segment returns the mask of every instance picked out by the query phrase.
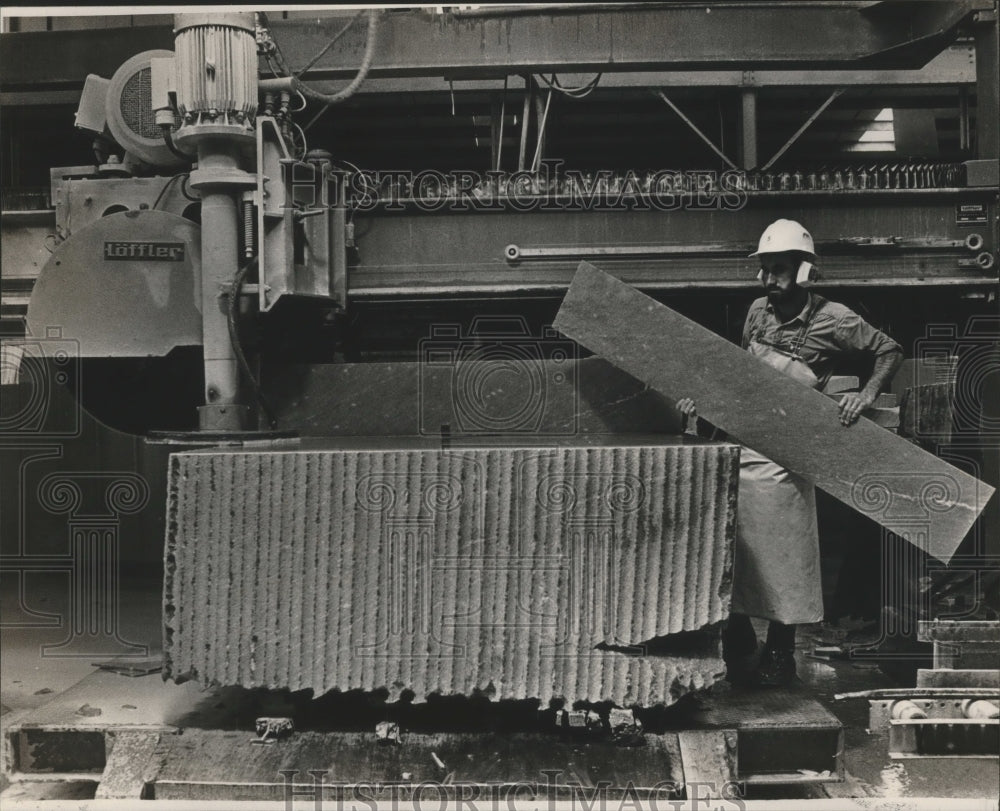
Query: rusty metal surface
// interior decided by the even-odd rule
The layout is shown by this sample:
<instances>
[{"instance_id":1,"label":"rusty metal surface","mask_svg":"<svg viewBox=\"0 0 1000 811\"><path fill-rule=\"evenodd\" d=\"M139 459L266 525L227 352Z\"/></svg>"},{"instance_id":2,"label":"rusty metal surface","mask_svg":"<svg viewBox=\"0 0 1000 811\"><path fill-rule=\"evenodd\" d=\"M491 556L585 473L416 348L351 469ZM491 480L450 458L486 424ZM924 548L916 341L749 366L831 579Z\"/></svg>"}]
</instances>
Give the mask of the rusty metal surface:
<instances>
[{"instance_id":1,"label":"rusty metal surface","mask_svg":"<svg viewBox=\"0 0 1000 811\"><path fill-rule=\"evenodd\" d=\"M1000 621L980 620L920 620L918 627L918 639L925 642L986 643L1000 644Z\"/></svg>"},{"instance_id":2,"label":"rusty metal surface","mask_svg":"<svg viewBox=\"0 0 1000 811\"><path fill-rule=\"evenodd\" d=\"M102 776L95 795L97 799L142 799L147 784L153 780L157 771L158 761L157 751L160 747L161 734L130 730L121 730L110 734L110 749Z\"/></svg>"},{"instance_id":3,"label":"rusty metal surface","mask_svg":"<svg viewBox=\"0 0 1000 811\"><path fill-rule=\"evenodd\" d=\"M700 729L736 729L738 738L737 762L740 779L750 782L767 782L769 776L794 774L803 779L810 779L820 782L837 779L843 772L842 724L837 717L811 696L794 689L736 691L722 696L710 696L691 720Z\"/></svg>"},{"instance_id":4,"label":"rusty metal surface","mask_svg":"<svg viewBox=\"0 0 1000 811\"><path fill-rule=\"evenodd\" d=\"M917 687L938 688L991 688L995 690L1000 690L1000 670L992 669L956 669L944 668L935 670L922 668L917 671Z\"/></svg>"},{"instance_id":5,"label":"rusty metal surface","mask_svg":"<svg viewBox=\"0 0 1000 811\"><path fill-rule=\"evenodd\" d=\"M156 799L204 800L218 797L246 800L281 799L285 791L283 769L300 793L312 789L311 771L326 772L324 799L351 796L345 785L393 786L397 797L419 796L419 786L433 784L443 792L465 785L466 792L475 787L520 787L529 795L536 792L564 796L569 788L592 787L605 780L610 790L628 786L643 796L656 786L662 799L676 798L683 777L675 735L644 735L642 747L619 747L609 742L589 743L562 739L556 734L405 734L403 745L380 745L373 733L297 733L277 747L250 746L248 732L194 729L163 741L169 753L153 787ZM436 766L435 757L445 766Z\"/></svg>"},{"instance_id":6,"label":"rusty metal surface","mask_svg":"<svg viewBox=\"0 0 1000 811\"><path fill-rule=\"evenodd\" d=\"M483 694L495 699L520 698L609 700L619 704L669 704L688 691L710 686L723 670L716 652L656 654L643 643L720 621L728 615L737 451L733 445L660 443L658 438L590 438L583 447L493 447L443 451L423 440L401 450L366 450L359 439L350 450L226 451L175 454L171 459L165 593L165 673L223 684L312 689L316 695L335 689L386 690L393 699L411 690L419 702L430 694Z\"/></svg>"}]
</instances>

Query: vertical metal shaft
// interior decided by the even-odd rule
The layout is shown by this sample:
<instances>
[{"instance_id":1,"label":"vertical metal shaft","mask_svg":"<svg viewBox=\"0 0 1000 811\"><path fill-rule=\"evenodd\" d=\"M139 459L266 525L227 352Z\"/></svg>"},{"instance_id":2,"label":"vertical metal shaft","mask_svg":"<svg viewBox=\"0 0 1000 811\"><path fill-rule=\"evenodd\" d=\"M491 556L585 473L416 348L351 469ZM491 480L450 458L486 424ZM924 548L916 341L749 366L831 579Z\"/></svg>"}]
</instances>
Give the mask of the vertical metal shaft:
<instances>
[{"instance_id":1,"label":"vertical metal shaft","mask_svg":"<svg viewBox=\"0 0 1000 811\"><path fill-rule=\"evenodd\" d=\"M240 205L245 193L256 187L256 176L240 168L241 147L251 147L255 140L254 121L258 103L257 54L253 13L249 12L210 11L175 15L175 48L177 107L183 122L173 139L180 148L197 153L197 168L190 173L189 186L201 193L201 293L203 360L205 380L205 404L199 408L199 428L204 431L241 431L248 427L250 409L240 402L240 363L230 335L229 316L233 282L246 251L240 240ZM252 232L246 239L252 244Z\"/></svg>"},{"instance_id":2,"label":"vertical metal shaft","mask_svg":"<svg viewBox=\"0 0 1000 811\"><path fill-rule=\"evenodd\" d=\"M233 189L224 184L225 173L238 170L238 160L233 146L221 140L206 139L199 142L199 169L204 176L219 175L220 184L205 184L201 190L202 279L201 284L205 385L205 405L198 410L201 430L239 430L244 427L242 415L245 409L239 406L239 381L238 364L228 331L228 302L229 288L239 264L238 208Z\"/></svg>"}]
</instances>

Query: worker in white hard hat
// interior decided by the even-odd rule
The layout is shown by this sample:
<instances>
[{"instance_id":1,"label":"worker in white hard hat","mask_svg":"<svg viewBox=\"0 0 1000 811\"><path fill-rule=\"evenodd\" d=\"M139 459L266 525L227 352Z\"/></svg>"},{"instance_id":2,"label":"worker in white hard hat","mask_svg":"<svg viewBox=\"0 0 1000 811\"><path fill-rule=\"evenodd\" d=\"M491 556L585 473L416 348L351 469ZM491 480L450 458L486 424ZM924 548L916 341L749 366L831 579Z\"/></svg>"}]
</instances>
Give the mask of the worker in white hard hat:
<instances>
[{"instance_id":1,"label":"worker in white hard hat","mask_svg":"<svg viewBox=\"0 0 1000 811\"><path fill-rule=\"evenodd\" d=\"M730 682L776 687L792 683L796 674L794 655L795 625L821 621L823 617L819 546L814 489L808 482L751 449L742 448L731 615L722 641ZM845 427L854 423L892 377L904 357L900 346L844 305L831 302L808 289L817 261L812 236L799 222L780 218L766 228L752 257L760 260L759 278L767 294L751 303L743 331L743 347L766 363L811 387L823 389L838 358L846 353L869 353L874 356L874 370L861 392L845 395L840 402L839 419ZM750 617L769 620L767 639L760 657L756 659L757 641ZM683 398L676 407L694 423L695 403Z\"/></svg>"}]
</instances>

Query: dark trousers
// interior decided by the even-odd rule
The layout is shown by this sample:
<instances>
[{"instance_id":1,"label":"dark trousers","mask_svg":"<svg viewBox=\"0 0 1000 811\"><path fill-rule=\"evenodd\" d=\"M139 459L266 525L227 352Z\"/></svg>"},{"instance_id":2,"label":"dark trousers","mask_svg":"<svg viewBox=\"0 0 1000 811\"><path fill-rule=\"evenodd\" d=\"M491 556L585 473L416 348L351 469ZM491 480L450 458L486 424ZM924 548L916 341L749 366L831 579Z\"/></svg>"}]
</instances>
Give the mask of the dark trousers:
<instances>
[{"instance_id":1,"label":"dark trousers","mask_svg":"<svg viewBox=\"0 0 1000 811\"><path fill-rule=\"evenodd\" d=\"M757 638L749 616L742 614L732 613L722 636L724 658L728 660L756 653ZM764 649L776 651L793 651L795 646L795 625L788 625L775 621L770 621Z\"/></svg>"}]
</instances>

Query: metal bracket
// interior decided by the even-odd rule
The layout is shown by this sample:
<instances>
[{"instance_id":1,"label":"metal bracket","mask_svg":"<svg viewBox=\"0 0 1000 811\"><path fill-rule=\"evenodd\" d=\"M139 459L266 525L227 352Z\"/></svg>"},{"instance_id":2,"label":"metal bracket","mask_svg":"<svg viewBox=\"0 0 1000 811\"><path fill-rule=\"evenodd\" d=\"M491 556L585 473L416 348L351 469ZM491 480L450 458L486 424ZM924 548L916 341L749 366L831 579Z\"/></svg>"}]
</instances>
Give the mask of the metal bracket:
<instances>
[{"instance_id":1,"label":"metal bracket","mask_svg":"<svg viewBox=\"0 0 1000 811\"><path fill-rule=\"evenodd\" d=\"M283 164L291 159L278 126L273 118L258 116L256 123L257 182L256 193L257 204L258 270L260 282L258 300L260 312L267 312L288 285L289 276L293 273L293 236L294 226L292 201L287 198Z\"/></svg>"},{"instance_id":2,"label":"metal bracket","mask_svg":"<svg viewBox=\"0 0 1000 811\"><path fill-rule=\"evenodd\" d=\"M740 168L722 152L693 122L661 91L657 89L656 93L688 126L707 146L731 168L735 170Z\"/></svg>"},{"instance_id":3,"label":"metal bracket","mask_svg":"<svg viewBox=\"0 0 1000 811\"><path fill-rule=\"evenodd\" d=\"M795 142L808 127L841 95L845 92L845 88L839 88L834 90L831 94L820 106L762 168L763 171L768 170Z\"/></svg>"}]
</instances>

